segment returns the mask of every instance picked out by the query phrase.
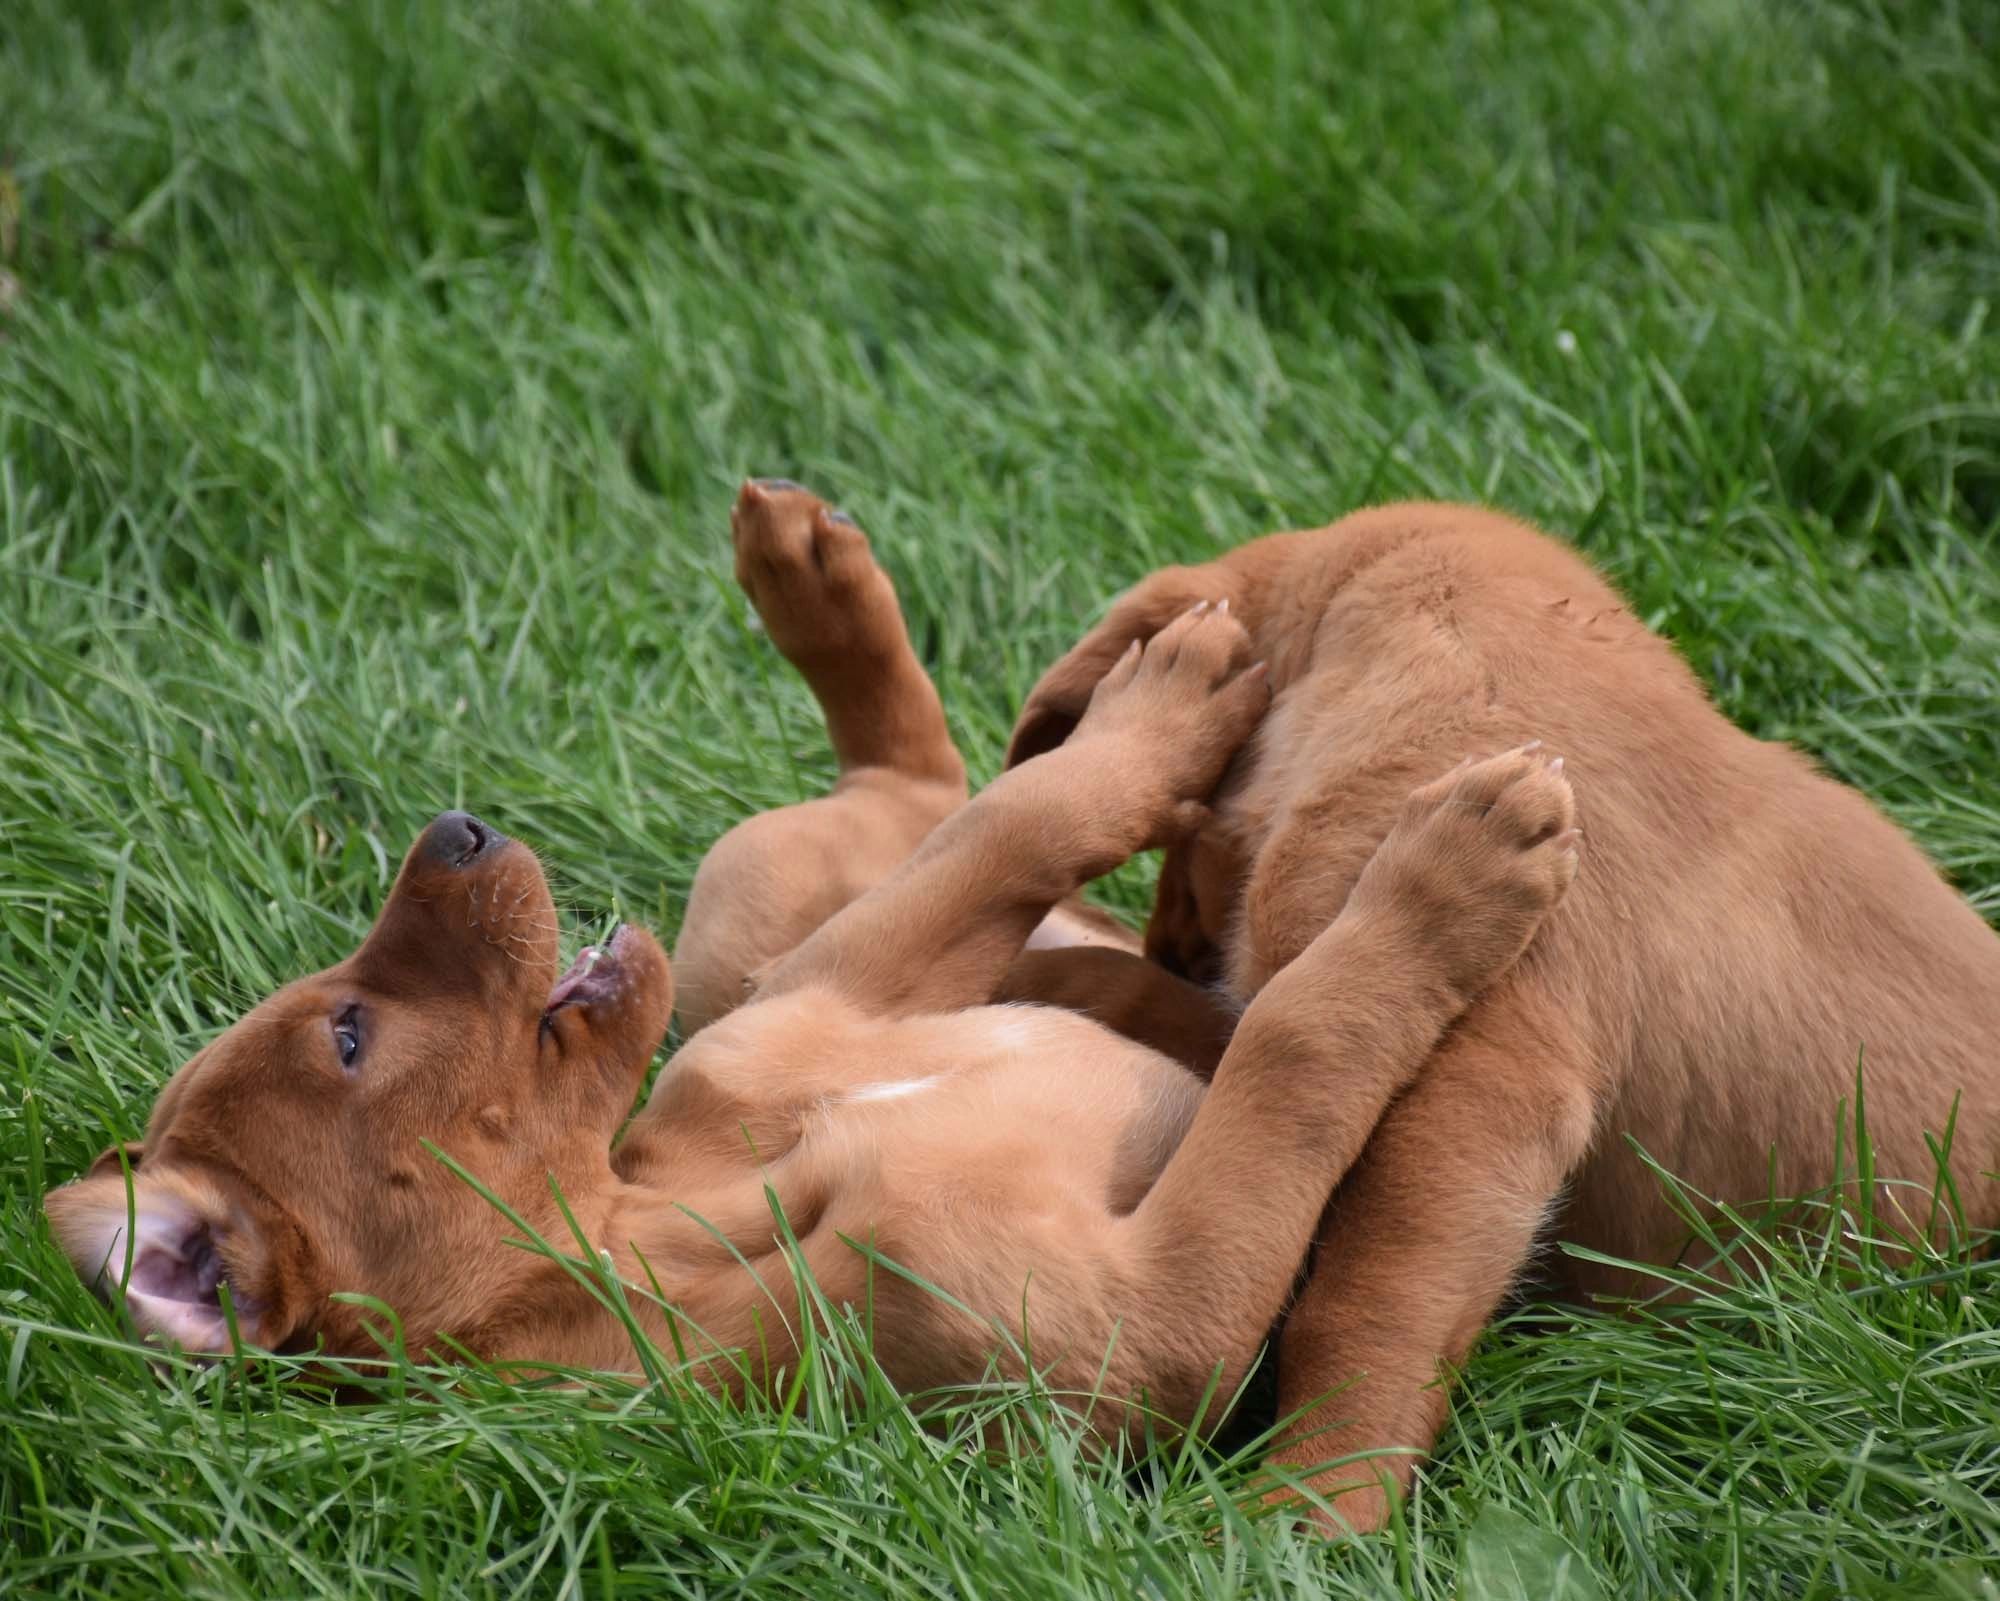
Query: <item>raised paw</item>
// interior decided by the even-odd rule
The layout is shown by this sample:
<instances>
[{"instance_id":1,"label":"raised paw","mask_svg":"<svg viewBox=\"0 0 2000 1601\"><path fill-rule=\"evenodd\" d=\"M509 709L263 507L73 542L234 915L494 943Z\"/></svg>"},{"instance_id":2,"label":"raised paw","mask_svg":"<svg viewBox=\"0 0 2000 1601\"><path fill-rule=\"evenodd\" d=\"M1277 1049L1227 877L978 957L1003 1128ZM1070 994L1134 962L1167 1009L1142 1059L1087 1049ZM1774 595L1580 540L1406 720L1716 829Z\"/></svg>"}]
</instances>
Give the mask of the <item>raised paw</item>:
<instances>
[{"instance_id":1,"label":"raised paw","mask_svg":"<svg viewBox=\"0 0 2000 1601\"><path fill-rule=\"evenodd\" d=\"M788 479L768 478L745 481L731 517L736 579L751 601L774 645L790 660L801 666L839 655L883 655L907 649L907 636L892 583L873 556L867 537L849 517Z\"/></svg>"},{"instance_id":2,"label":"raised paw","mask_svg":"<svg viewBox=\"0 0 2000 1601\"><path fill-rule=\"evenodd\" d=\"M1560 758L1534 743L1482 761L1469 761L1411 794L1399 819L1364 871L1349 902L1357 911L1401 926L1416 942L1421 955L1437 960L1447 982L1466 1000L1484 990L1520 956L1567 889L1578 868L1581 836L1575 825L1575 800Z\"/></svg>"},{"instance_id":3,"label":"raised paw","mask_svg":"<svg viewBox=\"0 0 2000 1601\"><path fill-rule=\"evenodd\" d=\"M1146 823L1147 844L1167 843L1200 825L1204 805L1230 762L1269 708L1270 693L1265 663L1250 663L1251 642L1224 602L1199 604L1143 643L1136 642L1096 687L1071 744L1090 751L1089 760L1116 763L1135 796L1149 797L1152 811Z\"/></svg>"}]
</instances>

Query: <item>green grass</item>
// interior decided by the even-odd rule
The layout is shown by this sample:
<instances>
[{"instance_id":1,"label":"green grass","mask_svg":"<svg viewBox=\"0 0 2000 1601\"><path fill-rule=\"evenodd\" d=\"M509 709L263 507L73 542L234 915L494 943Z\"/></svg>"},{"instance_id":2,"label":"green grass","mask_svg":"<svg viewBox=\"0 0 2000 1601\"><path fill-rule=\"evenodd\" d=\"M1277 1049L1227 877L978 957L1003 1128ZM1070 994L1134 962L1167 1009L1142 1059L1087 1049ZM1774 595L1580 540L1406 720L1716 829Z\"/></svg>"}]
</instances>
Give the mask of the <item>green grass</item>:
<instances>
[{"instance_id":1,"label":"green grass","mask_svg":"<svg viewBox=\"0 0 2000 1601\"><path fill-rule=\"evenodd\" d=\"M754 632L726 574L726 500L745 471L781 472L836 493L877 537L976 774L991 774L1022 691L1112 593L1152 566L1393 495L1491 498L1577 538L1756 733L1798 741L1907 824L1990 918L2000 910L2000 15L1989 5L1520 0L1509 5L859 4L8 0L0 31L0 635L0 1588L52 1594L1549 1595L1555 1582L1494 1575L1567 1549L1590 1573L1570 1594L1968 1596L2000 1557L2000 1288L1967 1257L1920 1265L1915 1285L1852 1252L1785 1248L1764 1275L1668 1318L1526 1308L1481 1343L1436 1462L1398 1529L1335 1550L1235 1512L1254 1460L1171 1449L1130 1475L1083 1461L1032 1398L968 1398L939 1435L922 1432L838 1331L810 1364L800 1405L742 1410L673 1390L528 1391L402 1366L372 1407L329 1407L266 1368L150 1369L77 1285L39 1220L39 1193L139 1126L156 1086L204 1037L272 983L338 956L365 925L408 838L439 807L467 803L544 850L577 924L623 913L670 933L701 849L746 812L813 792L830 768L808 700ZM993 1461L968 1446L994 1410L1041 1451ZM1110 892L1137 907L1143 867Z\"/></svg>"}]
</instances>

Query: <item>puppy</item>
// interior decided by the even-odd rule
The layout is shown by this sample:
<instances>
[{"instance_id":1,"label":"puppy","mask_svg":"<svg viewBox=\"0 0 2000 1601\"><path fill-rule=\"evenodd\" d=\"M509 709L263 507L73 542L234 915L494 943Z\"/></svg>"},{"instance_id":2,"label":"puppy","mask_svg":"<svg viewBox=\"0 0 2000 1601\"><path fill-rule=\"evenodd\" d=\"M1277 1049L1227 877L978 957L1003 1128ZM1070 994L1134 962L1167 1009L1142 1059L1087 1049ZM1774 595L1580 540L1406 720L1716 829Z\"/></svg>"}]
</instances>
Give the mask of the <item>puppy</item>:
<instances>
[{"instance_id":1,"label":"puppy","mask_svg":"<svg viewBox=\"0 0 2000 1601\"><path fill-rule=\"evenodd\" d=\"M632 1369L636 1353L608 1301L549 1255L508 1248L515 1225L431 1151L434 1146L552 1244L618 1274L635 1317L661 1348L687 1351L695 1378L735 1391L773 1388L800 1358L801 1266L832 1303L870 1307L877 1357L897 1384L918 1392L1033 1368L1113 1437L1148 1421L1194 1425L1210 1393L1229 1395L1266 1338L1334 1184L1467 1007L1515 962L1577 869L1569 783L1543 753L1516 750L1417 785L1341 908L1241 1015L1208 1085L1171 1058L1066 1009L993 1005L1035 929L1086 880L1184 833L1268 702L1266 677L1225 608L1188 607L1101 674L1068 740L959 806L964 778L887 582L857 527L790 486L748 486L737 509L738 566L768 629L820 696L843 775L831 796L745 823L719 843L699 874L678 960L705 988L698 1029L613 1144L667 1023L674 985L667 957L645 931L628 926L559 974L555 908L529 849L462 812L438 817L412 847L377 923L352 957L278 991L206 1046L167 1083L140 1144L115 1150L45 1203L55 1234L84 1278L121 1299L141 1330L194 1350L376 1352L368 1314L335 1292L355 1291L391 1306L409 1350L444 1354L451 1342L509 1367Z\"/></svg>"},{"instance_id":2,"label":"puppy","mask_svg":"<svg viewBox=\"0 0 2000 1601\"><path fill-rule=\"evenodd\" d=\"M1256 1003L1353 895L1405 795L1470 751L1544 736L1582 780L1589 869L1523 961L1472 1008L1384 1119L1317 1230L1317 1268L1291 1313L1280 1344L1280 1407L1288 1413L1341 1389L1308 1417L1280 1458L1295 1465L1401 1450L1318 1478L1349 1526L1375 1526L1444 1417L1439 1372L1461 1362L1552 1218L1563 1238L1623 1259L1666 1264L1682 1252L1689 1232L1630 1147L1635 1142L1708 1198L1739 1205L1810 1192L1834 1179L1836 1114L1864 1068L1878 1217L1916 1237L2000 1223L2000 938L1869 803L1788 748L1754 740L1726 722L1670 646L1639 624L1585 560L1526 525L1488 510L1416 503L1365 510L1322 530L1273 534L1202 566L1170 568L1145 579L1040 680L1023 709L1008 758L1022 764L1060 747L1124 654L1201 598L1225 596L1271 669L1273 709L1225 780L1206 825L1168 851L1145 947L1155 961ZM1632 1291L1645 1283L1580 1261L1548 1261L1572 1292ZM1956 1187L1935 1204L1932 1140L1949 1141ZM1239 1183L1260 1183L1261 1156L1246 1150Z\"/></svg>"}]
</instances>

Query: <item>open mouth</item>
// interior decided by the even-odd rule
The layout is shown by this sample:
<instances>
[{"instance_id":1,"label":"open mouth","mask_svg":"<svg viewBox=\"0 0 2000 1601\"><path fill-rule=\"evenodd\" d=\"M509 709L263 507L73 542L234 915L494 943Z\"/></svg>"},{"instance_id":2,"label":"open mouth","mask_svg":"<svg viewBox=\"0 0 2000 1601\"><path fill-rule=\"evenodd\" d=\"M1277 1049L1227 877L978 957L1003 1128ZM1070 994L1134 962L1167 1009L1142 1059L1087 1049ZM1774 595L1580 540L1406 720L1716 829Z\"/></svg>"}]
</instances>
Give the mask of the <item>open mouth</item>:
<instances>
[{"instance_id":1,"label":"open mouth","mask_svg":"<svg viewBox=\"0 0 2000 1601\"><path fill-rule=\"evenodd\" d=\"M557 979L549 994L544 1010L544 1018L567 1006L588 1005L617 998L625 987L625 974L621 958L630 933L629 925L620 924L604 944L584 947L570 967Z\"/></svg>"}]
</instances>

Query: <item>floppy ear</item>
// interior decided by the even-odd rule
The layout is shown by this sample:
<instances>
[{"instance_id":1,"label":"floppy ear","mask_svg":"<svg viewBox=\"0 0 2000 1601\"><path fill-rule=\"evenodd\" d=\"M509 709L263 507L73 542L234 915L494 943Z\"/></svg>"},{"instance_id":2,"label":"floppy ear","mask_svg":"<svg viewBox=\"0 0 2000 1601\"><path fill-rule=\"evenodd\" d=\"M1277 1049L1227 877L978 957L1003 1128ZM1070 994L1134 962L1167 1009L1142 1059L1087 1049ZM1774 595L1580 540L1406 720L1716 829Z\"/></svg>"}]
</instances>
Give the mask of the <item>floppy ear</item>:
<instances>
[{"instance_id":1,"label":"floppy ear","mask_svg":"<svg viewBox=\"0 0 2000 1601\"><path fill-rule=\"evenodd\" d=\"M1009 742L1004 766L1011 768L1061 745L1077 727L1098 684L1136 640L1147 640L1199 601L1230 598L1229 578L1215 568L1170 567L1156 572L1115 601L1105 619L1044 673L1026 699Z\"/></svg>"},{"instance_id":2,"label":"floppy ear","mask_svg":"<svg viewBox=\"0 0 2000 1601\"><path fill-rule=\"evenodd\" d=\"M108 1147L93 1161L85 1177L94 1179L109 1175L121 1174L127 1168L136 1171L141 1163L144 1148L142 1142L128 1141Z\"/></svg>"},{"instance_id":3,"label":"floppy ear","mask_svg":"<svg viewBox=\"0 0 2000 1601\"><path fill-rule=\"evenodd\" d=\"M82 1279L98 1294L113 1300L122 1282L125 1307L143 1336L170 1343L196 1354L223 1354L231 1350L229 1323L221 1300L226 1284L242 1342L266 1346L285 1332L272 1327L265 1300L237 1286L269 1282L268 1250L257 1225L243 1209L231 1207L204 1182L156 1177L134 1168L128 1184L120 1159L121 1146L100 1155L86 1178L48 1193L44 1205L53 1232Z\"/></svg>"}]
</instances>

